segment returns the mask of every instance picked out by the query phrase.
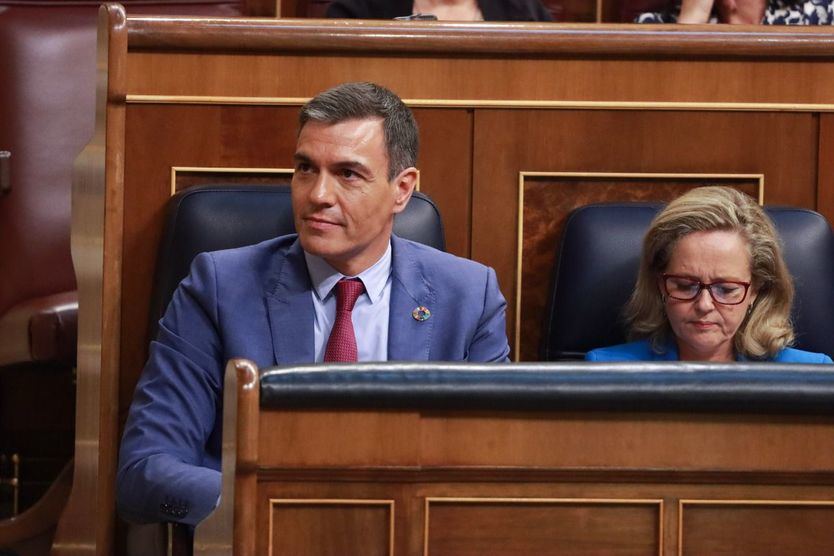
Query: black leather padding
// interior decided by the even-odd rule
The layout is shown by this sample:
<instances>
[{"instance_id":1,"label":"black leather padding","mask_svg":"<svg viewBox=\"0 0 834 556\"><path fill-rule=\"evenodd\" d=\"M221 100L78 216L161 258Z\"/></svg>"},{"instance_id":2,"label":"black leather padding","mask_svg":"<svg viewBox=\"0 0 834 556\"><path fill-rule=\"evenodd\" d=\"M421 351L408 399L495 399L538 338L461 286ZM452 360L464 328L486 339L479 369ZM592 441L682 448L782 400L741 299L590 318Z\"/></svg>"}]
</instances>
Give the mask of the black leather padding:
<instances>
[{"instance_id":1,"label":"black leather padding","mask_svg":"<svg viewBox=\"0 0 834 556\"><path fill-rule=\"evenodd\" d=\"M158 322L180 281L187 276L192 260L201 252L233 248L254 244L279 236L295 232L292 210L290 189L287 184L263 185L226 185L193 186L175 194L168 203L165 223L158 253L150 311L149 338L155 338ZM415 192L404 211L394 218L394 233L402 237L444 250L445 242L441 218L435 203L423 193Z\"/></svg>"},{"instance_id":2,"label":"black leather padding","mask_svg":"<svg viewBox=\"0 0 834 556\"><path fill-rule=\"evenodd\" d=\"M566 222L552 284L542 337L541 358L550 361L582 358L586 352L594 348L618 344L626 341L626 329L622 317L622 309L634 287L644 235L652 219L662 205L651 203L605 203L584 206L573 211ZM807 209L784 207L766 207L766 211L773 220L781 236L786 261L795 281L796 289L793 317L797 337L795 347L807 350L834 355L834 235L829 224L822 215Z\"/></svg>"},{"instance_id":3,"label":"black leather padding","mask_svg":"<svg viewBox=\"0 0 834 556\"><path fill-rule=\"evenodd\" d=\"M551 411L591 410L598 411L639 411L834 415L834 375L826 366L793 364L761 363L714 364L669 362L601 363L572 362L484 364L424 362L420 363L377 363L310 365L262 369L260 376L260 404L263 409L296 408L368 408Z\"/></svg>"}]
</instances>

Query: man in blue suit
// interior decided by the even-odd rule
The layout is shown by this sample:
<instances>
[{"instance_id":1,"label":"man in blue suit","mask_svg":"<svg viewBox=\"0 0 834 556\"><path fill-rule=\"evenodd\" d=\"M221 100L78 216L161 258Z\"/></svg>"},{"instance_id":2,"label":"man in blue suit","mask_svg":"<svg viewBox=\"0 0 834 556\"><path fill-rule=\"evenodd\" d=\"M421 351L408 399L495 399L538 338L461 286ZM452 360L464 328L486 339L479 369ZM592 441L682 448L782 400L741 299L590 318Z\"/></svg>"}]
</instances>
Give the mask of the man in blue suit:
<instances>
[{"instance_id":1,"label":"man in blue suit","mask_svg":"<svg viewBox=\"0 0 834 556\"><path fill-rule=\"evenodd\" d=\"M231 357L247 357L262 366L331 361L439 360L506 361L509 352L505 329L505 302L492 269L391 235L394 216L405 208L416 184L417 128L410 110L390 91L369 83L342 84L317 96L302 108L292 184L292 199L297 235L284 236L245 248L201 254L194 260L189 276L181 283L160 323L158 338L151 344L150 357L137 386L121 446L117 485L118 508L123 517L136 522L173 521L194 525L207 516L217 504L220 491L221 412L223 367Z\"/></svg>"}]
</instances>

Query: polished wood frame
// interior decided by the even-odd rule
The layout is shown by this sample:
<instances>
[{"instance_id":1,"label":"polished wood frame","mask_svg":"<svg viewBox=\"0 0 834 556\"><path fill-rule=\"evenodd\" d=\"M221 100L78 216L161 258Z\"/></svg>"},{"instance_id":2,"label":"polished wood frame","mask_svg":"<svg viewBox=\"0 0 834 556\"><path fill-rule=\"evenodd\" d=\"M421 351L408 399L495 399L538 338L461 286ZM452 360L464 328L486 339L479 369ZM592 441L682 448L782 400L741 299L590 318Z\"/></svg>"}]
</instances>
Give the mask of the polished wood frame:
<instances>
[{"instance_id":1,"label":"polished wood frame","mask_svg":"<svg viewBox=\"0 0 834 556\"><path fill-rule=\"evenodd\" d=\"M234 535L225 541L237 556L270 553L271 502L279 492L282 501L301 504L322 499L358 499L361 492L369 503L392 499L403 515L391 523L394 550L398 555L429 556L431 509L443 505L530 507L576 506L584 508L643 506L656 508L657 555L682 554L684 508L691 507L753 508L796 507L798 511L834 507L834 475L827 460L834 451L834 420L829 416L794 415L604 411L596 410L544 411L452 409L418 409L404 405L384 408L260 407L259 370L250 362L235 359L227 365L225 412L237 398L236 418L224 422L224 439L233 445L224 452L224 485L235 478L234 498L222 497L219 511L227 521L224 530L231 531L230 507L234 507ZM600 538L597 552L609 554L613 549L610 539ZM720 525L721 515L710 518ZM605 524L596 534L605 535ZM211 526L201 530L212 535Z\"/></svg>"},{"instance_id":2,"label":"polished wood frame","mask_svg":"<svg viewBox=\"0 0 834 556\"><path fill-rule=\"evenodd\" d=\"M429 549L430 504L454 503L477 504L490 504L499 503L537 505L579 504L598 505L655 505L658 510L658 556L664 555L663 513L664 499L641 499L567 498L483 498L425 497L424 546L423 556L430 556Z\"/></svg>"}]
</instances>

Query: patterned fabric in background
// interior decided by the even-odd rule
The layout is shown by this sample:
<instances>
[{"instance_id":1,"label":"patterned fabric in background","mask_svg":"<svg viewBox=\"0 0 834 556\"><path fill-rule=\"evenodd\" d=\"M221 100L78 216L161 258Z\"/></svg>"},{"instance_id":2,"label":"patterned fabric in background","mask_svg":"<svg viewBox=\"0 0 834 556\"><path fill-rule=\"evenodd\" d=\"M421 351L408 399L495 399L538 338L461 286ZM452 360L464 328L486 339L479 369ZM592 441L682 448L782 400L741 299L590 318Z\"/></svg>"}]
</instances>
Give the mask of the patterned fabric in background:
<instances>
[{"instance_id":1,"label":"patterned fabric in background","mask_svg":"<svg viewBox=\"0 0 834 556\"><path fill-rule=\"evenodd\" d=\"M767 0L767 7L761 23L769 25L834 25L834 0ZM677 23L677 18L680 11L681 1L677 0L672 10L668 12L648 12L640 14L634 19L635 23ZM718 23L714 12L709 21L711 23Z\"/></svg>"}]
</instances>

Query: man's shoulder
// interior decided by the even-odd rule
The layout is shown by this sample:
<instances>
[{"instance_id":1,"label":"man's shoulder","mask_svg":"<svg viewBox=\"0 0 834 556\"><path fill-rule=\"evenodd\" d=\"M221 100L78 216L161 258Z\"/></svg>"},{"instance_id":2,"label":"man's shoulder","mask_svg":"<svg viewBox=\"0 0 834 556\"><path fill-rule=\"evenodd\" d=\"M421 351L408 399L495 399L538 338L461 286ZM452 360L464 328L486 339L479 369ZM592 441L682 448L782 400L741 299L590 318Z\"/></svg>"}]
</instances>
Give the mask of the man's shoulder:
<instances>
[{"instance_id":1,"label":"man's shoulder","mask_svg":"<svg viewBox=\"0 0 834 556\"><path fill-rule=\"evenodd\" d=\"M290 234L269 239L255 244L232 248L208 252L208 255L218 263L228 264L241 263L245 261L252 261L264 259L270 259L282 253L288 253L297 241L297 234Z\"/></svg>"},{"instance_id":2,"label":"man's shoulder","mask_svg":"<svg viewBox=\"0 0 834 556\"><path fill-rule=\"evenodd\" d=\"M454 255L423 244L396 236L392 236L393 256L398 257L403 256L427 268L432 272L437 272L447 274L456 274L461 272L470 273L486 273L488 267L475 261Z\"/></svg>"}]
</instances>

